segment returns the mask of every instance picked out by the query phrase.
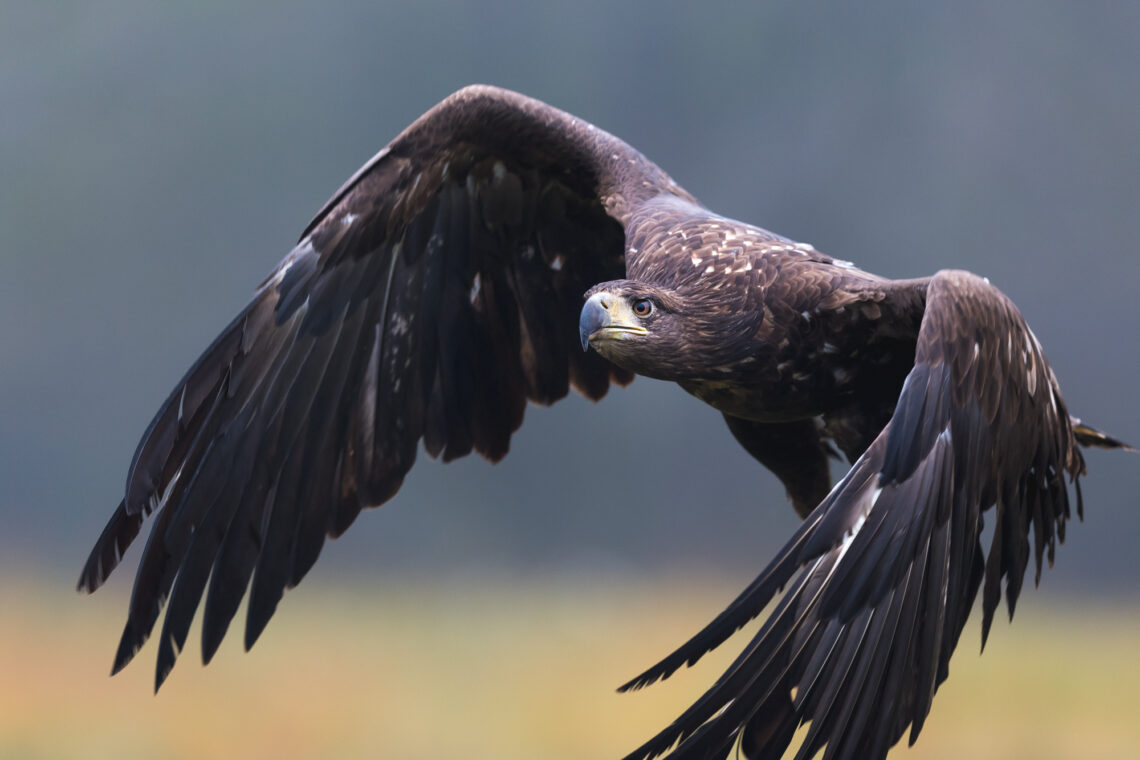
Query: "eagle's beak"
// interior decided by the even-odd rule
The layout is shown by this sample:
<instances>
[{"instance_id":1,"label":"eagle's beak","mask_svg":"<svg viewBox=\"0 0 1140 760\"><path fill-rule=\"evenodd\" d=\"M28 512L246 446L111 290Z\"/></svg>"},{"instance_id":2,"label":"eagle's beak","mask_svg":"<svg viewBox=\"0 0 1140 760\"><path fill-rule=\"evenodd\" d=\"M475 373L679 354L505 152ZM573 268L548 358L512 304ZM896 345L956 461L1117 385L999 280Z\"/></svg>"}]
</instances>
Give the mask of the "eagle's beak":
<instances>
[{"instance_id":1,"label":"eagle's beak","mask_svg":"<svg viewBox=\"0 0 1140 760\"><path fill-rule=\"evenodd\" d=\"M579 333L583 351L589 350L591 339L603 338L616 339L629 334L646 335L648 331L633 314L626 300L610 293L600 292L591 296L586 302L581 312L579 324Z\"/></svg>"}]
</instances>

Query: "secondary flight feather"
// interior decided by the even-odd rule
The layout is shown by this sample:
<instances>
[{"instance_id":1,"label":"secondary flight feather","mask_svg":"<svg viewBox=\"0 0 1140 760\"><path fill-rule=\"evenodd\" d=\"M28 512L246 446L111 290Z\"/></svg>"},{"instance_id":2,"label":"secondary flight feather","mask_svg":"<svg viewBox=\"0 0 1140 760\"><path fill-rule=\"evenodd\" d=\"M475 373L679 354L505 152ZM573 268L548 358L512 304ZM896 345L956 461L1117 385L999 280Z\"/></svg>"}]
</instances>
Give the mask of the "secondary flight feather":
<instances>
[{"instance_id":1,"label":"secondary flight feather","mask_svg":"<svg viewBox=\"0 0 1140 760\"><path fill-rule=\"evenodd\" d=\"M170 672L199 606L203 606L202 658L212 658L248 589L246 648L258 639L286 588L299 584L329 538L346 531L363 508L381 505L397 493L419 450L448 461L475 451L494 462L506 454L528 402L551 404L573 389L594 400L638 374L674 381L721 413L739 444L780 478L804 523L747 590L693 639L624 688L641 687L695 661L779 599L750 645L699 701L629 757L725 757L738 742L747 758L780 758L800 724L811 723L798 757L879 758L908 730L917 737L979 589L986 632L1004 591L1011 615L1032 554L1038 577L1071 517L1069 488L1086 471L1079 445L1124 446L1070 417L1040 345L1014 305L985 279L953 270L914 280L887 280L760 228L719 216L705 208L645 157L612 135L543 103L498 88L475 86L458 91L416 121L353 176L318 213L294 248L174 389L143 436L128 471L125 494L83 568L79 588L98 589L151 517L113 671L126 666L159 623L156 689ZM827 461L837 447L854 465L832 489ZM996 526L989 549L980 544L985 512Z\"/></svg>"}]
</instances>

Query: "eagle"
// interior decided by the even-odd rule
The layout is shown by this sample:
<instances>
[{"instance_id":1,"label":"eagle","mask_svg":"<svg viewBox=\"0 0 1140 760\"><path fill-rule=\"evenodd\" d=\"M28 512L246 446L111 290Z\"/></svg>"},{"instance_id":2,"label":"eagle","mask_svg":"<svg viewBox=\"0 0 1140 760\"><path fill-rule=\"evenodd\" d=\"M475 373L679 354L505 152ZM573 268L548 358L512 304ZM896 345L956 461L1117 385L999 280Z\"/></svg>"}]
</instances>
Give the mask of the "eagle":
<instances>
[{"instance_id":1,"label":"eagle","mask_svg":"<svg viewBox=\"0 0 1140 760\"><path fill-rule=\"evenodd\" d=\"M780 235L712 213L639 152L605 131L539 101L492 86L470 86L452 94L413 123L342 185L305 228L299 241L175 387L146 430L130 464L124 495L82 569L79 588L90 593L103 583L151 515L153 524L140 559L113 673L132 660L163 614L154 688L168 676L203 597L202 655L212 659L248 588L245 647L257 641L286 589L300 583L329 538L343 534L363 508L381 505L397 493L420 448L447 462L475 451L493 462L505 456L529 402L551 405L574 389L593 401L638 375L672 381L718 411L741 446L780 479L803 522L757 578L719 615L677 650L621 688L640 688L695 662L775 602L752 641L702 697L628 757L723 758L737 745L748 758L780 758L805 723L799 757L882 759L907 730L916 739L980 590L983 643L1003 594L1012 616L1032 554L1036 581L1071 519L1070 482L1081 514L1082 446L1128 447L1070 416L1040 344L1013 303L983 277L950 269L920 279L888 280ZM841 453L852 465L833 487L828 459ZM982 543L985 514L992 514L992 541Z\"/></svg>"}]
</instances>

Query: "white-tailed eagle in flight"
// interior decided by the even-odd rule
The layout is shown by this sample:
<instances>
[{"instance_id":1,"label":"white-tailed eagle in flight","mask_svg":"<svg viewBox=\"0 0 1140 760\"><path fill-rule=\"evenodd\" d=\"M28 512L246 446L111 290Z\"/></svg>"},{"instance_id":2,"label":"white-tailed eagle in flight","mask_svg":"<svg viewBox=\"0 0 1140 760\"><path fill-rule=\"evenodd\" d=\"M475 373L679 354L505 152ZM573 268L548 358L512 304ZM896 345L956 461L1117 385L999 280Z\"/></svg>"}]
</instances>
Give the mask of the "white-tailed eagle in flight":
<instances>
[{"instance_id":1,"label":"white-tailed eagle in flight","mask_svg":"<svg viewBox=\"0 0 1140 760\"><path fill-rule=\"evenodd\" d=\"M286 588L301 582L327 539L346 531L362 508L381 505L397 492L421 445L429 456L451 460L475 451L494 462L505 455L528 402L552 404L573 388L593 400L637 374L674 381L721 413L739 444L780 478L804 522L754 582L704 630L623 688L644 686L696 660L778 600L740 656L696 703L629 757L721 758L739 744L748 758L779 758L802 723L811 724L797 757L880 759L907 732L917 736L980 589L984 638L1003 593L1012 614L1032 554L1038 575L1071 518L1070 488L1085 471L1080 445L1124 446L1070 417L1042 348L1015 306L984 278L952 269L914 280L887 280L781 236L710 212L638 151L604 131L538 101L492 87L471 86L452 95L418 119L337 191L245 307L181 379L144 434L129 469L124 496L82 570L80 589L95 590L152 516L114 669L131 661L162 615L155 685L167 677L204 597L202 652L211 659L248 588L247 648L260 636ZM827 460L837 447L853 465L833 488ZM982 546L983 516L993 521L993 541Z\"/></svg>"}]
</instances>

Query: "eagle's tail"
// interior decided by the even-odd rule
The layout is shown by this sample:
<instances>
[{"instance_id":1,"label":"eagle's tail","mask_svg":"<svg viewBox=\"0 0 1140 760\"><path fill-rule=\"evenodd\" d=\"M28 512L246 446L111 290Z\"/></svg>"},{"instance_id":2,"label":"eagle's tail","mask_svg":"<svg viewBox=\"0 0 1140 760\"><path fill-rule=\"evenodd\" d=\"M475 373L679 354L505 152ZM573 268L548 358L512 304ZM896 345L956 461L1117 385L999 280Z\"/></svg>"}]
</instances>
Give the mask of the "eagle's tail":
<instances>
[{"instance_id":1,"label":"eagle's tail","mask_svg":"<svg viewBox=\"0 0 1140 760\"><path fill-rule=\"evenodd\" d=\"M1127 451L1138 452L1136 448L1084 424L1077 418L1070 416L1073 433L1077 441L1081 446L1088 447L1092 446L1109 449L1122 449Z\"/></svg>"}]
</instances>

